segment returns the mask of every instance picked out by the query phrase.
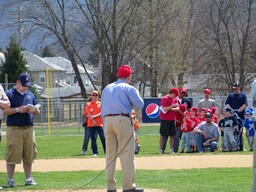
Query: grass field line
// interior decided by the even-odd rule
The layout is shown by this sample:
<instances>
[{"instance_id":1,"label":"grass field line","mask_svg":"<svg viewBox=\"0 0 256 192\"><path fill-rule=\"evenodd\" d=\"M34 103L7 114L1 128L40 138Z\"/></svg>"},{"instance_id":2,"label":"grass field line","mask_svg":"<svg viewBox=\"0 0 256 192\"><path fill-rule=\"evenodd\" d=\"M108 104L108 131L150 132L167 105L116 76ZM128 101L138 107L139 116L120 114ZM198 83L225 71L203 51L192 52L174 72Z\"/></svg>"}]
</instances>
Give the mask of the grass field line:
<instances>
[{"instance_id":1,"label":"grass field line","mask_svg":"<svg viewBox=\"0 0 256 192\"><path fill-rule=\"evenodd\" d=\"M182 169L205 168L216 168L223 167L221 168L248 167L252 167L253 158L253 154L243 155L225 155L203 154L198 155L185 155L181 156L177 155L172 156L170 155L166 155L146 157L135 157L136 165L136 169L147 170L154 170L177 169ZM103 170L105 167L105 158L99 158L82 158L60 159L41 159L35 160L35 163L33 165L33 171L39 172L62 171L70 171L93 170ZM6 170L5 165L5 161L1 159L0 164L0 170ZM19 172L23 172L23 169L21 165L17 165L15 171ZM117 170L121 170L120 162L118 158L117 163Z\"/></svg>"}]
</instances>

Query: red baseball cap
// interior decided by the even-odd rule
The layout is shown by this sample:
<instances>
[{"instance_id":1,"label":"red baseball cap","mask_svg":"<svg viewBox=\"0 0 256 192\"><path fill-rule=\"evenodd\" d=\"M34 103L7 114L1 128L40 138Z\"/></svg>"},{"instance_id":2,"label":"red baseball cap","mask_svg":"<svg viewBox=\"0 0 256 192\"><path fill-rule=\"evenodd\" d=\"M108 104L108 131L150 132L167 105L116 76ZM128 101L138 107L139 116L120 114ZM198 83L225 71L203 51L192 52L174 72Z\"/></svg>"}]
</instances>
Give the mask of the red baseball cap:
<instances>
[{"instance_id":1,"label":"red baseball cap","mask_svg":"<svg viewBox=\"0 0 256 192\"><path fill-rule=\"evenodd\" d=\"M198 111L197 107L194 106L190 108L191 111L198 112Z\"/></svg>"},{"instance_id":2,"label":"red baseball cap","mask_svg":"<svg viewBox=\"0 0 256 192\"><path fill-rule=\"evenodd\" d=\"M127 77L131 75L132 74L132 70L129 65L121 65L123 66L119 67L118 72L118 77L121 78Z\"/></svg>"},{"instance_id":3,"label":"red baseball cap","mask_svg":"<svg viewBox=\"0 0 256 192\"><path fill-rule=\"evenodd\" d=\"M178 88L174 87L172 88L171 88L169 93L171 93L175 94L176 97L179 96L179 92Z\"/></svg>"},{"instance_id":4,"label":"red baseball cap","mask_svg":"<svg viewBox=\"0 0 256 192\"><path fill-rule=\"evenodd\" d=\"M211 90L207 88L208 89L204 89L204 94L210 94L211 92Z\"/></svg>"},{"instance_id":5,"label":"red baseball cap","mask_svg":"<svg viewBox=\"0 0 256 192\"><path fill-rule=\"evenodd\" d=\"M180 104L179 108L181 111L185 111L187 108L188 107L184 104Z\"/></svg>"},{"instance_id":6,"label":"red baseball cap","mask_svg":"<svg viewBox=\"0 0 256 192\"><path fill-rule=\"evenodd\" d=\"M186 88L180 88L179 91L181 93L186 93Z\"/></svg>"}]
</instances>

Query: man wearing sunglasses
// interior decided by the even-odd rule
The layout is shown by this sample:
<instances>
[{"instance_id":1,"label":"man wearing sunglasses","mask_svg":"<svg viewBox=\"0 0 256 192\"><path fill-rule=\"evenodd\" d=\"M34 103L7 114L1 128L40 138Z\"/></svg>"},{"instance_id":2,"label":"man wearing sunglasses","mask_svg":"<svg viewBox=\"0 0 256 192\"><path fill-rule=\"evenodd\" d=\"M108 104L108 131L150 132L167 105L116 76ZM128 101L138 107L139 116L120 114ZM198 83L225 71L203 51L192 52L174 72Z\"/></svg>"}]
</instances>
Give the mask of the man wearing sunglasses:
<instances>
[{"instance_id":1,"label":"man wearing sunglasses","mask_svg":"<svg viewBox=\"0 0 256 192\"><path fill-rule=\"evenodd\" d=\"M203 153L204 151L204 147L205 147L209 148L211 152L214 152L217 148L219 137L218 125L212 122L212 114L209 112L208 111L205 115L206 121L201 122L193 131L194 135L195 133L195 137L197 148L199 153Z\"/></svg>"}]
</instances>

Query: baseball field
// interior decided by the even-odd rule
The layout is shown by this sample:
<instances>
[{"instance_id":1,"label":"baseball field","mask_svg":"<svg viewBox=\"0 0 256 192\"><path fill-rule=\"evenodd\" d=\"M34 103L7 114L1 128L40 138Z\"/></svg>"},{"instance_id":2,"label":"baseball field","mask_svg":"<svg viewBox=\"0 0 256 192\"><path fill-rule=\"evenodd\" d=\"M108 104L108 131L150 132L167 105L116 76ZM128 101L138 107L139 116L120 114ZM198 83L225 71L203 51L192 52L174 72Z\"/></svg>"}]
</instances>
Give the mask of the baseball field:
<instances>
[{"instance_id":1,"label":"baseball field","mask_svg":"<svg viewBox=\"0 0 256 192\"><path fill-rule=\"evenodd\" d=\"M170 154L159 155L158 150L159 136L157 127L141 127L141 131L139 135L140 142L142 146L140 153L136 157L136 182L139 187L143 187L146 192L159 192L163 191L178 192L183 192L187 191L196 192L206 191L209 192L214 191L233 192L250 191L252 178L252 167L253 151L224 153L219 151L212 153L208 152L201 154L194 153L190 154L182 154L168 155ZM93 157L89 151L86 155L80 155L83 138L83 134L59 134L60 129L56 130L56 135L53 129L52 136L40 135L38 129L36 140L37 141L38 157L33 165L33 176L38 183L38 186L32 187L24 187L24 175L22 165L17 165L14 178L16 187L11 189L6 188L6 182L7 178L3 150L6 141L4 136L0 148L0 183L6 191L80 191L101 192L106 191L105 159L100 142L98 142L99 152L99 157ZM122 178L119 159L117 162L117 167L116 178L118 183L117 187L120 192L122 191ZM67 133L67 130L62 131ZM248 149L248 144L245 148Z\"/></svg>"}]
</instances>

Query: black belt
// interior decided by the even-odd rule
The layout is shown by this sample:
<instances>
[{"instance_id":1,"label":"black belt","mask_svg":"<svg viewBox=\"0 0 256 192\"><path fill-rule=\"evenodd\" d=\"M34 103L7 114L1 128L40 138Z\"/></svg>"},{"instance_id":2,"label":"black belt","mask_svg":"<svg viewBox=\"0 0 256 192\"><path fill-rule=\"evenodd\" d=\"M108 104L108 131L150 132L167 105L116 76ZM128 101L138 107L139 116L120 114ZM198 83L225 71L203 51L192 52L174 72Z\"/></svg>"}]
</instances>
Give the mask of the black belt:
<instances>
[{"instance_id":1,"label":"black belt","mask_svg":"<svg viewBox=\"0 0 256 192\"><path fill-rule=\"evenodd\" d=\"M122 114L109 114L105 116L123 116L130 117L129 114L124 114L120 113Z\"/></svg>"}]
</instances>

